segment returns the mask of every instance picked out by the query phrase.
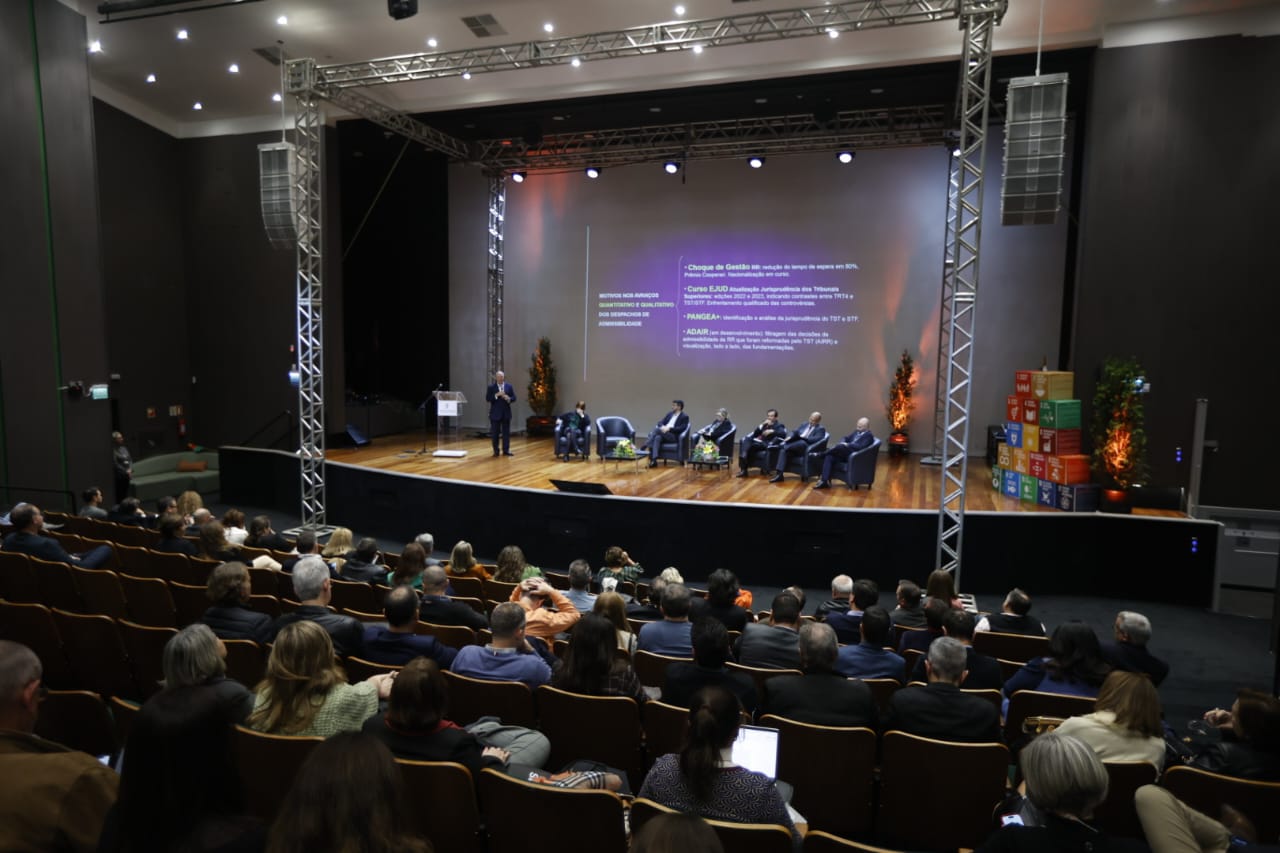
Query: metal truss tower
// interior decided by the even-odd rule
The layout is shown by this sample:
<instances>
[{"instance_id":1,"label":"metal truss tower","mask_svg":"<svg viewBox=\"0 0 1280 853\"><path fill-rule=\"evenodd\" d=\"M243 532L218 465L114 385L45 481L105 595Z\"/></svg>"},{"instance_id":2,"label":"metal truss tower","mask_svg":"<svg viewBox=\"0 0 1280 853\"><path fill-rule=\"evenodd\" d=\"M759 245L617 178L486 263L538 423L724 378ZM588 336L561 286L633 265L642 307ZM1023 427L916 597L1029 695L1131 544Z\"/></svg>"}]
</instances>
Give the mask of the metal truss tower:
<instances>
[{"instance_id":1,"label":"metal truss tower","mask_svg":"<svg viewBox=\"0 0 1280 853\"><path fill-rule=\"evenodd\" d=\"M938 535L938 567L952 572L959 588L963 536L973 357L978 284L984 162L990 94L993 33L1007 6L1007 0L965 0L960 13L963 38L959 108L960 129L959 156L955 158L956 216L949 249L943 263L950 261L950 270L944 269L944 294L947 300L943 313L946 351L945 374L938 377L939 386L946 384L943 417L946 432L943 440Z\"/></svg>"},{"instance_id":2,"label":"metal truss tower","mask_svg":"<svg viewBox=\"0 0 1280 853\"><path fill-rule=\"evenodd\" d=\"M943 380L949 354L949 340L952 294L954 290L955 272L955 234L959 189L959 170L961 159L954 149L949 155L948 182L946 197L946 214L944 236L944 249L939 332L935 388L935 414L931 454L921 459L921 464L932 465L942 465L946 432L946 402L948 397L946 384Z\"/></svg>"},{"instance_id":3,"label":"metal truss tower","mask_svg":"<svg viewBox=\"0 0 1280 853\"><path fill-rule=\"evenodd\" d=\"M504 350L503 305L505 277L504 254L505 212L505 176L499 173L489 178L487 281L487 350L488 368L491 375L503 367Z\"/></svg>"}]
</instances>

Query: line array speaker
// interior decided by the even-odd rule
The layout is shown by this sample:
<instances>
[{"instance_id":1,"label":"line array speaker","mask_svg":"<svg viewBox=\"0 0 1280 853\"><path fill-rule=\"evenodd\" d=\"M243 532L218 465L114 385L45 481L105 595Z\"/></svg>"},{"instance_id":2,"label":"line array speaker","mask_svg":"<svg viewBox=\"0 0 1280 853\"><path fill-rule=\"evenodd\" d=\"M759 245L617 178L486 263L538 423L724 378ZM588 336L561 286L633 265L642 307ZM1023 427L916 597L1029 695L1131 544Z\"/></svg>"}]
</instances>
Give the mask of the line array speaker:
<instances>
[{"instance_id":1,"label":"line array speaker","mask_svg":"<svg viewBox=\"0 0 1280 853\"><path fill-rule=\"evenodd\" d=\"M1007 99L1003 180L1001 191L1001 221L1003 225L1050 224L1055 223L1061 204L1061 190L1065 158L1067 73L1014 78L1010 80Z\"/></svg>"},{"instance_id":2,"label":"line array speaker","mask_svg":"<svg viewBox=\"0 0 1280 853\"><path fill-rule=\"evenodd\" d=\"M296 163L294 145L286 142L259 145L260 198L263 220L267 236L273 248L295 248L297 239L295 193Z\"/></svg>"}]
</instances>

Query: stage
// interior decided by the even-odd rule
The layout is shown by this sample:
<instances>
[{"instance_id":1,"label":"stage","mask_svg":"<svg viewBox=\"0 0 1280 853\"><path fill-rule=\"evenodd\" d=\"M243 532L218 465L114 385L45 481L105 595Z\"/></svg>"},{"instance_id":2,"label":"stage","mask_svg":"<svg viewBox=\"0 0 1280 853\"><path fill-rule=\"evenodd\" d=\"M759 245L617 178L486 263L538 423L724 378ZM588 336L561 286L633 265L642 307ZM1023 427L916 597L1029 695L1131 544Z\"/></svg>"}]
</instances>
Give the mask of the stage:
<instances>
[{"instance_id":1,"label":"stage","mask_svg":"<svg viewBox=\"0 0 1280 853\"><path fill-rule=\"evenodd\" d=\"M325 467L326 521L351 528L358 534L406 542L420 531L431 531L442 551L461 538L470 541L479 555L495 555L506 544L520 544L535 565L563 568L574 558L585 557L597 565L606 546L622 544L651 572L675 564L690 578L705 578L715 567L730 567L747 583L824 587L837 572L872 578L889 589L901 578L923 580L936 563L938 470L913 456L891 459L881 452L874 487L851 491L839 483L818 492L792 474L776 485L757 473L745 479L732 476L736 469L696 472L673 463L648 470L645 461L563 462L552 455L552 438L512 437L512 457L493 457L488 439L468 438L449 448L469 451L461 458L432 457L433 436L424 455L421 433L378 438L366 448L328 450ZM1219 526L1167 511L1121 516L1096 513L1066 513L1004 497L991 488L985 458L969 459L961 588L974 593L1002 593L1016 584L1042 594L1085 594L1209 607ZM294 453L224 446L221 450L222 503L277 508L297 514L300 466ZM556 492L550 479L604 484L613 494L585 495Z\"/></svg>"}]
</instances>

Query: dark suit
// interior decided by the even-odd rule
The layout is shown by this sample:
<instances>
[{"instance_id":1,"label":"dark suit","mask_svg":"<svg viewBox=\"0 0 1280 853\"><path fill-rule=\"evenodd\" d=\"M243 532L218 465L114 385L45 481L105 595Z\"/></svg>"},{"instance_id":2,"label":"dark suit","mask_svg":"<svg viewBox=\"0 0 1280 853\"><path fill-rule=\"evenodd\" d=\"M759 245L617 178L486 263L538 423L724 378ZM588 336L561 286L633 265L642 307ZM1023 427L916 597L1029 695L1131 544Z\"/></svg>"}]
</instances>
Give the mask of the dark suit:
<instances>
[{"instance_id":1,"label":"dark suit","mask_svg":"<svg viewBox=\"0 0 1280 853\"><path fill-rule=\"evenodd\" d=\"M875 440L874 436L869 429L862 431L856 430L843 438L839 444L827 450L824 456L821 478L821 482L828 483L836 462L846 462L852 454L871 445Z\"/></svg>"},{"instance_id":2,"label":"dark suit","mask_svg":"<svg viewBox=\"0 0 1280 853\"><path fill-rule=\"evenodd\" d=\"M585 438L591 422L590 416L584 412L580 416L575 409L558 417L561 426L560 435L564 442L564 455L590 452ZM557 454L561 449L557 447Z\"/></svg>"},{"instance_id":3,"label":"dark suit","mask_svg":"<svg viewBox=\"0 0 1280 853\"><path fill-rule=\"evenodd\" d=\"M922 631L903 631L900 637L898 647L899 652L910 650L916 650L927 653L929 646L933 640L944 635L941 630L928 628Z\"/></svg>"},{"instance_id":4,"label":"dark suit","mask_svg":"<svg viewBox=\"0 0 1280 853\"><path fill-rule=\"evenodd\" d=\"M291 623L306 620L315 622L329 633L333 642L335 653L341 656L362 654L364 629L361 623L352 617L331 612L328 608L316 605L303 605L293 612L284 614L272 624L272 641L282 628Z\"/></svg>"},{"instance_id":5,"label":"dark suit","mask_svg":"<svg viewBox=\"0 0 1280 853\"><path fill-rule=\"evenodd\" d=\"M704 437L715 443L719 446L719 442L733 430L733 424L727 417L724 420L714 421L696 432L695 436Z\"/></svg>"},{"instance_id":6,"label":"dark suit","mask_svg":"<svg viewBox=\"0 0 1280 853\"><path fill-rule=\"evenodd\" d=\"M997 659L978 653L971 647L966 647L968 675L961 685L962 689L1003 689L1004 679ZM911 673L910 681L927 682L927 676L925 668L926 657L920 657Z\"/></svg>"},{"instance_id":7,"label":"dark suit","mask_svg":"<svg viewBox=\"0 0 1280 853\"><path fill-rule=\"evenodd\" d=\"M896 691L890 701L885 730L899 730L920 736L942 740L979 743L1000 741L999 712L991 702L976 696L962 693L958 686L943 682L933 682L925 686L910 686Z\"/></svg>"},{"instance_id":8,"label":"dark suit","mask_svg":"<svg viewBox=\"0 0 1280 853\"><path fill-rule=\"evenodd\" d=\"M862 640L860 630L862 611L849 610L842 612L828 612L825 621L835 632L839 643L850 645L859 644Z\"/></svg>"},{"instance_id":9,"label":"dark suit","mask_svg":"<svg viewBox=\"0 0 1280 853\"><path fill-rule=\"evenodd\" d=\"M754 679L746 673L731 671L726 668L710 669L686 662L671 663L666 669L661 701L680 707L689 707L694 693L702 687L711 686L723 687L734 694L748 713L754 713L758 700Z\"/></svg>"},{"instance_id":10,"label":"dark suit","mask_svg":"<svg viewBox=\"0 0 1280 853\"><path fill-rule=\"evenodd\" d=\"M438 641L434 637L396 632L374 624L364 629L364 659L377 663L394 666L401 666L420 656L424 656L433 659L441 670L448 669L457 653L457 650Z\"/></svg>"},{"instance_id":11,"label":"dark suit","mask_svg":"<svg viewBox=\"0 0 1280 853\"><path fill-rule=\"evenodd\" d=\"M744 665L760 668L781 669L800 668L798 629L759 623L751 623L746 625L737 647L737 654L739 662Z\"/></svg>"},{"instance_id":12,"label":"dark suit","mask_svg":"<svg viewBox=\"0 0 1280 853\"><path fill-rule=\"evenodd\" d=\"M433 624L463 626L478 630L489 628L485 617L464 603L455 601L443 596L423 594L418 615L421 621Z\"/></svg>"},{"instance_id":13,"label":"dark suit","mask_svg":"<svg viewBox=\"0 0 1280 853\"><path fill-rule=\"evenodd\" d=\"M4 539L3 550L16 552L50 562L58 562L90 569L100 569L109 563L114 552L110 545L102 545L80 555L70 554L53 538L26 532L18 531L11 534Z\"/></svg>"},{"instance_id":14,"label":"dark suit","mask_svg":"<svg viewBox=\"0 0 1280 853\"><path fill-rule=\"evenodd\" d=\"M689 423L688 415L681 409L671 423L670 430L663 434L661 427L667 424L675 411L674 409L657 421L655 426L648 436L648 453L651 463L656 463L662 443L667 442L676 443L679 439L680 435L688 429Z\"/></svg>"},{"instance_id":15,"label":"dark suit","mask_svg":"<svg viewBox=\"0 0 1280 853\"><path fill-rule=\"evenodd\" d=\"M766 681L760 714L773 714L804 723L827 726L864 726L875 728L877 721L876 705L869 688L862 681L849 679L830 671L820 672L815 671L800 675L787 675L777 676Z\"/></svg>"},{"instance_id":16,"label":"dark suit","mask_svg":"<svg viewBox=\"0 0 1280 853\"><path fill-rule=\"evenodd\" d=\"M804 426L792 433L790 437L780 444L774 444L766 449L766 467L780 473L785 469L789 456L808 454L810 448L821 444L828 439L827 433L825 428L820 425L812 426L807 422Z\"/></svg>"},{"instance_id":17,"label":"dark suit","mask_svg":"<svg viewBox=\"0 0 1280 853\"><path fill-rule=\"evenodd\" d=\"M766 466L768 458L767 454L770 447L775 444L780 446L786 439L787 431L784 424L780 420L771 425L766 421L761 423L749 434L743 437L740 443L739 454L739 470L745 473L755 453L766 453Z\"/></svg>"},{"instance_id":18,"label":"dark suit","mask_svg":"<svg viewBox=\"0 0 1280 853\"><path fill-rule=\"evenodd\" d=\"M348 559L344 564L339 574L339 579L351 582L362 582L376 584L387 584L388 566L376 563L368 563L353 559Z\"/></svg>"},{"instance_id":19,"label":"dark suit","mask_svg":"<svg viewBox=\"0 0 1280 853\"><path fill-rule=\"evenodd\" d=\"M151 550L160 552L185 554L194 557L199 557L198 551L194 544L184 538L169 538L159 540L151 546Z\"/></svg>"},{"instance_id":20,"label":"dark suit","mask_svg":"<svg viewBox=\"0 0 1280 853\"><path fill-rule=\"evenodd\" d=\"M508 382L504 381L500 387L496 382L489 385L486 392L486 401L489 405L489 418L491 425L491 434L493 451L495 456L499 454L499 438L501 435L502 443L501 452L509 456L510 450L510 427L512 415L511 404L516 398L513 386ZM498 393L504 393L508 399L499 398Z\"/></svg>"},{"instance_id":21,"label":"dark suit","mask_svg":"<svg viewBox=\"0 0 1280 853\"><path fill-rule=\"evenodd\" d=\"M1101 643L1101 651L1103 659L1117 669L1149 675L1154 685L1158 687L1168 674L1170 665L1150 654L1147 649L1130 643L1115 641Z\"/></svg>"}]
</instances>

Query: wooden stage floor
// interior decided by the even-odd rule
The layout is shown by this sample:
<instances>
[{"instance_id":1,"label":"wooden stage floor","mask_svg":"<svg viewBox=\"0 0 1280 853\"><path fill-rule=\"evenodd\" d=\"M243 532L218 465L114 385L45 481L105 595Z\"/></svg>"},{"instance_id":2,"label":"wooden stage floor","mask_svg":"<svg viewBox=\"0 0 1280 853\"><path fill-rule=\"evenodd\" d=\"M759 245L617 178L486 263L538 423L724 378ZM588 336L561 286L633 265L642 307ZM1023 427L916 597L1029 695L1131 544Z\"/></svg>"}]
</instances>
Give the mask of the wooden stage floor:
<instances>
[{"instance_id":1,"label":"wooden stage floor","mask_svg":"<svg viewBox=\"0 0 1280 853\"><path fill-rule=\"evenodd\" d=\"M564 462L553 454L552 437L512 436L512 457L493 457L489 439L463 438L447 448L468 451L465 458L432 457L436 437L428 439L426 455L418 453L424 445L421 432L379 437L364 448L326 450L326 457L331 461L408 474L546 490L553 489L550 479L603 483L615 494L645 498L852 509L937 510L941 476L938 466L921 466L918 455L890 459L886 452L879 455L875 486L851 491L838 481L828 490L814 491L815 478L803 485L795 474L788 474L781 483L771 483L755 469L749 478L736 478L736 459L727 470L701 472L669 462L649 471L645 458L637 462L592 460ZM1009 512L1054 512L1058 510L1009 498L991 488L989 467L983 457L970 457L967 475L966 511ZM1185 517L1181 512L1138 510L1135 514Z\"/></svg>"}]
</instances>

